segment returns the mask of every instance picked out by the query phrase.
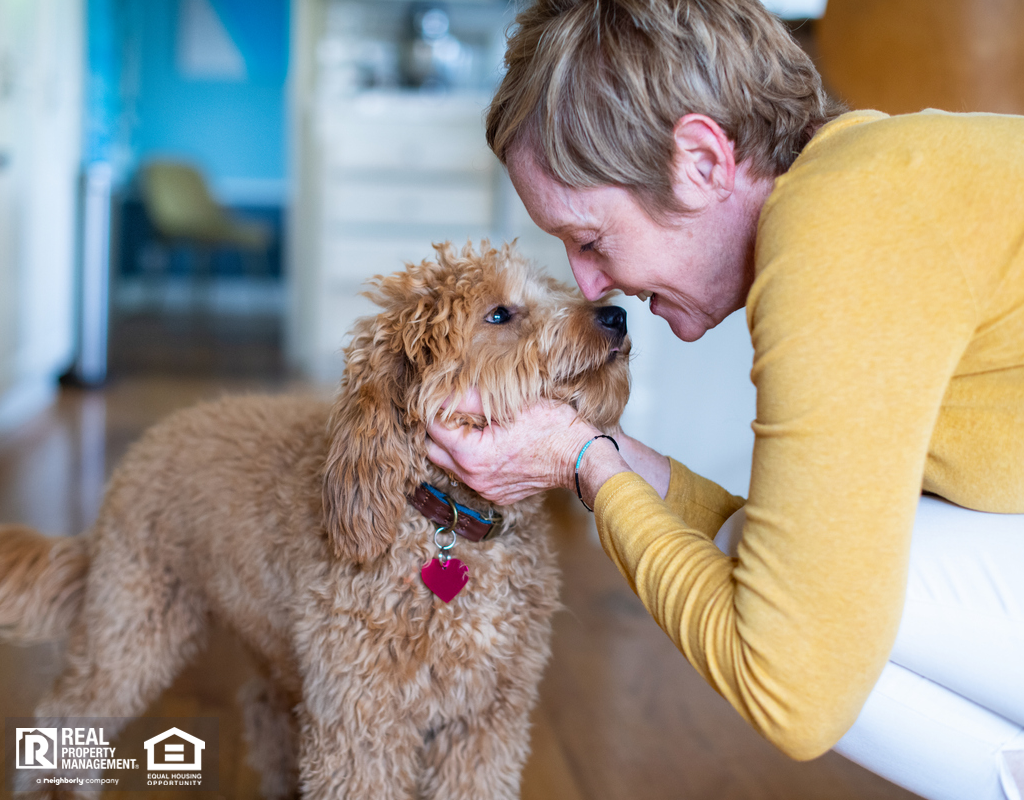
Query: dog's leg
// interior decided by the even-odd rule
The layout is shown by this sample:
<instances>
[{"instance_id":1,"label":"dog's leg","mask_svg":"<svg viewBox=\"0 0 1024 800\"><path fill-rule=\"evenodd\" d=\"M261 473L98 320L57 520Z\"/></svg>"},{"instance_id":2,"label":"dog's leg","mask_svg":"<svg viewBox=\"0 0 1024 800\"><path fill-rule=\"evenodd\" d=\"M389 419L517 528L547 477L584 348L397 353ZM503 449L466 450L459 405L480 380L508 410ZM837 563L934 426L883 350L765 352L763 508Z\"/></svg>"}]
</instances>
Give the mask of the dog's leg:
<instances>
[{"instance_id":1,"label":"dog's leg","mask_svg":"<svg viewBox=\"0 0 1024 800\"><path fill-rule=\"evenodd\" d=\"M386 705L359 700L360 692L352 692L352 697L342 700L347 706L341 714L332 715L330 719L316 718L300 706L300 796L312 800L412 800L417 797L417 774L421 770L420 755L421 739L415 729L405 720L395 719Z\"/></svg>"},{"instance_id":2,"label":"dog's leg","mask_svg":"<svg viewBox=\"0 0 1024 800\"><path fill-rule=\"evenodd\" d=\"M529 752L529 710L510 709L506 707L445 726L425 748L425 769L419 794L423 799L466 800L483 797L492 800L519 800L522 770Z\"/></svg>"},{"instance_id":3,"label":"dog's leg","mask_svg":"<svg viewBox=\"0 0 1024 800\"><path fill-rule=\"evenodd\" d=\"M277 800L296 796L298 783L296 720L287 696L269 679L261 676L250 681L239 691L239 699L242 709L244 734L248 751L247 762L261 774L261 794L265 800Z\"/></svg>"}]
</instances>

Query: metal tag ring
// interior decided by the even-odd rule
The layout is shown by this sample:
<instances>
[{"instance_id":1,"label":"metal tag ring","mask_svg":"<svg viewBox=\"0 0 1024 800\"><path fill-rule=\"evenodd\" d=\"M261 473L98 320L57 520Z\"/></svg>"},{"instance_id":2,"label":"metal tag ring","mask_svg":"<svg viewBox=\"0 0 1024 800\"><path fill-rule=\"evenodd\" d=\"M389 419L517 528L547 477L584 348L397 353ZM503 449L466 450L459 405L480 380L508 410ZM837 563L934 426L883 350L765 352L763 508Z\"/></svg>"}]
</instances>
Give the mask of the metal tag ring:
<instances>
[{"instance_id":1,"label":"metal tag ring","mask_svg":"<svg viewBox=\"0 0 1024 800\"><path fill-rule=\"evenodd\" d=\"M434 537L434 543L442 552L451 550L454 546L458 537L453 530L444 526L440 526L435 530ZM442 545L438 538L441 533L446 533L450 534L452 538L450 542Z\"/></svg>"},{"instance_id":2,"label":"metal tag ring","mask_svg":"<svg viewBox=\"0 0 1024 800\"><path fill-rule=\"evenodd\" d=\"M459 513L457 505L453 499L449 496L445 496L445 499L452 513L452 519L449 525L444 527L449 531L454 531L458 523L459 517Z\"/></svg>"}]
</instances>

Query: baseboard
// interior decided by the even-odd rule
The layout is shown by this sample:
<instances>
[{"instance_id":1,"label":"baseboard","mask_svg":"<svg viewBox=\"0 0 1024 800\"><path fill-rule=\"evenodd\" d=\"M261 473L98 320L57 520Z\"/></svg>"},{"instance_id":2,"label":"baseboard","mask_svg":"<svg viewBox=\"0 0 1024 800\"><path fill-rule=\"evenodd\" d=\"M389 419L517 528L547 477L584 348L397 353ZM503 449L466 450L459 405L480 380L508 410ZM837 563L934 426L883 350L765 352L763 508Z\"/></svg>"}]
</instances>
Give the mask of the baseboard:
<instances>
[{"instance_id":1,"label":"baseboard","mask_svg":"<svg viewBox=\"0 0 1024 800\"><path fill-rule=\"evenodd\" d=\"M215 278L204 283L196 283L182 276L147 281L143 278L120 279L113 292L113 304L116 311L123 313L135 313L150 311L177 313L200 312L229 315L264 314L283 315L286 304L286 291L283 281L276 279Z\"/></svg>"}]
</instances>

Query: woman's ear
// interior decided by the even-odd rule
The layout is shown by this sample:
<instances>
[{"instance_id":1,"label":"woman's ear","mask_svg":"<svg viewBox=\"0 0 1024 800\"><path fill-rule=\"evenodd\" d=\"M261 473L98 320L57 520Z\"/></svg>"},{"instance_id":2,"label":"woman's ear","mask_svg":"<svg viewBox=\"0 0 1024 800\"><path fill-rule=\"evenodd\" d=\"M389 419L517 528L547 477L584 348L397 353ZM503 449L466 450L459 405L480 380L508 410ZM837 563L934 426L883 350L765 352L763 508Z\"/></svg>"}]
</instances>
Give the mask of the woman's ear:
<instances>
[{"instance_id":1,"label":"woman's ear","mask_svg":"<svg viewBox=\"0 0 1024 800\"><path fill-rule=\"evenodd\" d=\"M673 184L676 195L685 209L700 210L714 202L727 199L734 189L737 165L735 160L734 145L719 124L703 114L687 114L678 120L673 131L675 150L673 165Z\"/></svg>"}]
</instances>

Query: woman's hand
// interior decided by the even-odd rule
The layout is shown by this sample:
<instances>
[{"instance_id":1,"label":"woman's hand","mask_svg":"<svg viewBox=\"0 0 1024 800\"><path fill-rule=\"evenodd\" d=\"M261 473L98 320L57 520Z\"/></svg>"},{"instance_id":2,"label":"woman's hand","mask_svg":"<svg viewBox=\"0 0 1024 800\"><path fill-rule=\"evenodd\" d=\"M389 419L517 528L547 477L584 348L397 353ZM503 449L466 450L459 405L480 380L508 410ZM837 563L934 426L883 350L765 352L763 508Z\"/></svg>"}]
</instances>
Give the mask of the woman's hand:
<instances>
[{"instance_id":1,"label":"woman's hand","mask_svg":"<svg viewBox=\"0 0 1024 800\"><path fill-rule=\"evenodd\" d=\"M561 487L575 491L574 471L577 457L583 445L601 432L582 420L570 405L543 399L536 405L521 412L516 420L506 424L493 423L481 429L468 426L449 428L436 419L428 428L428 458L493 503L507 505L550 488ZM479 394L472 390L456 410L466 414L483 415ZM590 470L585 473L581 465L581 487L585 474L587 478L584 496L590 506L604 478L591 487ZM588 466L603 460L591 457L590 450L601 451L600 443L607 443L607 450L614 454L614 449L608 440L602 438L589 448L585 460ZM606 476L629 468L620 457L613 457L602 473L614 470Z\"/></svg>"}]
</instances>

